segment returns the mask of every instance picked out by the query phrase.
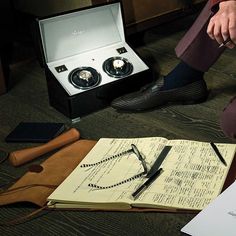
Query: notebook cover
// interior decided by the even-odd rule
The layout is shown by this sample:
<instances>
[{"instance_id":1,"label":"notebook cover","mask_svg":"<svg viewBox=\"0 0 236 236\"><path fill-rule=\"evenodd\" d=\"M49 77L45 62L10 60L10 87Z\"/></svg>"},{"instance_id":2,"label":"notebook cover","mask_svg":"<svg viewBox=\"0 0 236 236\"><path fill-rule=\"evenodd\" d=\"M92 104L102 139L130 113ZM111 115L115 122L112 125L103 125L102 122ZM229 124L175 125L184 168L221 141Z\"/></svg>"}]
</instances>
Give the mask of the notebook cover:
<instances>
[{"instance_id":1,"label":"notebook cover","mask_svg":"<svg viewBox=\"0 0 236 236\"><path fill-rule=\"evenodd\" d=\"M5 139L6 142L22 142L41 143L45 143L51 140L60 134L65 130L65 125L62 123L39 122L38 122L22 122L17 125L15 129L11 131Z\"/></svg>"}]
</instances>

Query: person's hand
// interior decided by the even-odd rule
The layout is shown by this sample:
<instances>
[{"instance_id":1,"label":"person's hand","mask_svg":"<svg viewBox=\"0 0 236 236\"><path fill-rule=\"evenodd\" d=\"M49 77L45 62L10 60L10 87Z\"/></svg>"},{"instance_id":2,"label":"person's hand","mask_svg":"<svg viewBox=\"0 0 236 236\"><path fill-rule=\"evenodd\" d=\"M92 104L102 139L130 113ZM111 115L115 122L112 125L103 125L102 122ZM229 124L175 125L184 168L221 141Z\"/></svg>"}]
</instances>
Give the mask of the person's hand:
<instances>
[{"instance_id":1,"label":"person's hand","mask_svg":"<svg viewBox=\"0 0 236 236\"><path fill-rule=\"evenodd\" d=\"M229 48L233 48L236 44L236 0L227 0L229 1L224 1L220 3L219 4L219 9L215 15L210 20L208 25L207 32L210 38L217 41L220 45L224 41L229 38L232 40L224 46Z\"/></svg>"}]
</instances>

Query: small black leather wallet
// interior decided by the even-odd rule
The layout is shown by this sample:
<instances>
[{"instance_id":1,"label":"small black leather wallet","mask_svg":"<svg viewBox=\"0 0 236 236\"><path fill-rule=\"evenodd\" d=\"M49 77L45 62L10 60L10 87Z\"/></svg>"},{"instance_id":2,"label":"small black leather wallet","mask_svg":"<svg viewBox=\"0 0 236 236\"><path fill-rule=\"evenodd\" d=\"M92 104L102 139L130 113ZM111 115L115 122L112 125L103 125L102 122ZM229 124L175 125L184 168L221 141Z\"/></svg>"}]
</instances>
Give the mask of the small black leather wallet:
<instances>
[{"instance_id":1,"label":"small black leather wallet","mask_svg":"<svg viewBox=\"0 0 236 236\"><path fill-rule=\"evenodd\" d=\"M62 123L39 122L20 122L15 128L15 129L10 132L5 139L6 142L25 142L40 143L44 143L49 141L57 136L62 133L65 129L65 125Z\"/></svg>"}]
</instances>

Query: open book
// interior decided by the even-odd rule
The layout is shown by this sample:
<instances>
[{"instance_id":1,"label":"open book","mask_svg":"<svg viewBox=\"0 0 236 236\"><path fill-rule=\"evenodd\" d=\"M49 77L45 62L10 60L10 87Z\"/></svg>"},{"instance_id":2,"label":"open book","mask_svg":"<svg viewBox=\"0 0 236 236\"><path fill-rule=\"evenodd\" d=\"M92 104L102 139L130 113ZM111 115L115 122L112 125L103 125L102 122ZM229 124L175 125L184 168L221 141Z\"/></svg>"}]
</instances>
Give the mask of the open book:
<instances>
[{"instance_id":1,"label":"open book","mask_svg":"<svg viewBox=\"0 0 236 236\"><path fill-rule=\"evenodd\" d=\"M76 168L48 198L48 206L59 208L73 208L118 210L136 208L182 209L191 210L201 210L220 194L235 154L236 144L217 143L216 145L227 163L227 167L222 163L209 143L189 140L170 140L160 137L147 137L143 138L122 139L104 138L102 137ZM153 166L159 155L166 146L171 147L166 156L160 161L160 167L163 171L157 179L135 200L131 195L147 180L142 163L137 156L132 150L132 144L135 144L143 158L148 170Z\"/></svg>"}]
</instances>

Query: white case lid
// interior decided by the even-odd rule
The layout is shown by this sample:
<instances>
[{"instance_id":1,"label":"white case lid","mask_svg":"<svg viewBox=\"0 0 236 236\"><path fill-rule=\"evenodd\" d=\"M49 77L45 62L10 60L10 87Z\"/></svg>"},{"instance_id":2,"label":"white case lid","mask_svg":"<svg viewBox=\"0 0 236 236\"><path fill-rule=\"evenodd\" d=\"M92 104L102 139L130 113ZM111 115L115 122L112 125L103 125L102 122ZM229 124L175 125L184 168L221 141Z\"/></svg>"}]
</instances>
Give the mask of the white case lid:
<instances>
[{"instance_id":1,"label":"white case lid","mask_svg":"<svg viewBox=\"0 0 236 236\"><path fill-rule=\"evenodd\" d=\"M123 23L120 2L96 7L77 11L70 13L39 20L39 26L46 63L51 62L93 50L121 42L125 41Z\"/></svg>"}]
</instances>

